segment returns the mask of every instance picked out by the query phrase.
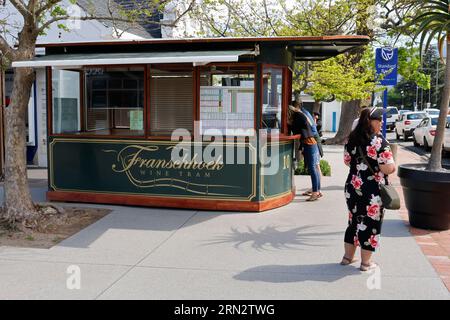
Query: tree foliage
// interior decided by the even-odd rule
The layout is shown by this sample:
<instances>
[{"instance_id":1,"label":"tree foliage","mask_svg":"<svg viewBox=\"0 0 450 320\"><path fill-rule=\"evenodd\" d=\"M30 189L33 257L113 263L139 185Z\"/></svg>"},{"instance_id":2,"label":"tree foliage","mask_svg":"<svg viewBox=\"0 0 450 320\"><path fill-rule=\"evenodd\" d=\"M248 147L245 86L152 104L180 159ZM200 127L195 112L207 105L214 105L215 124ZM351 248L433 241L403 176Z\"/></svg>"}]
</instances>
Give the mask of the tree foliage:
<instances>
[{"instance_id":1,"label":"tree foliage","mask_svg":"<svg viewBox=\"0 0 450 320\"><path fill-rule=\"evenodd\" d=\"M354 64L351 56L344 55L318 63L317 64L309 80L312 85L305 91L310 94L318 101L329 100L336 99L340 101L365 100L370 99L372 94L376 90L375 73L373 65L373 50L369 47L367 47L363 57L358 63Z\"/></svg>"},{"instance_id":2,"label":"tree foliage","mask_svg":"<svg viewBox=\"0 0 450 320\"><path fill-rule=\"evenodd\" d=\"M412 44L404 47L399 48L398 72L406 81L415 83L419 87L425 89L429 89L431 84L430 82L431 76L425 73L422 67L421 55L419 49L412 46Z\"/></svg>"},{"instance_id":3,"label":"tree foliage","mask_svg":"<svg viewBox=\"0 0 450 320\"><path fill-rule=\"evenodd\" d=\"M364 21L368 21L370 12L369 7L376 1L348 0L338 0L334 1L322 0L296 1L292 2L269 0L206 0L193 14L203 22L205 28L200 35L221 36L324 36L342 34L355 34L358 30L367 29L366 25L359 25L355 17L358 12ZM365 63L359 63L358 55L365 55L365 50L354 55L349 54L323 62L300 62L295 65L293 76L293 90L298 93L306 90L319 100L336 97L345 101L354 97L366 96L369 89L374 87L374 78L370 79L369 73L373 73L373 67ZM319 81L326 78L330 85L326 86L324 81Z\"/></svg>"}]
</instances>

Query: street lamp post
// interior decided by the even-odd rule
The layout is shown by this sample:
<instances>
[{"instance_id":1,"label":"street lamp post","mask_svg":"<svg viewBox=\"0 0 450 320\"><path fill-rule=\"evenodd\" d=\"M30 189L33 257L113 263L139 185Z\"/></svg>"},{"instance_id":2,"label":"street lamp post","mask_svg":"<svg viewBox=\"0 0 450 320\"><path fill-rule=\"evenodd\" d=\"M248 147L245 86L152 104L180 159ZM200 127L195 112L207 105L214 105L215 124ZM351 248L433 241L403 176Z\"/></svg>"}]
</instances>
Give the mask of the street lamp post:
<instances>
[{"instance_id":1,"label":"street lamp post","mask_svg":"<svg viewBox=\"0 0 450 320\"><path fill-rule=\"evenodd\" d=\"M419 88L417 84L416 85L416 95L415 106L414 110L415 109L414 111L418 111L418 106L419 92Z\"/></svg>"},{"instance_id":2,"label":"street lamp post","mask_svg":"<svg viewBox=\"0 0 450 320\"><path fill-rule=\"evenodd\" d=\"M402 97L401 109L404 109L404 90L401 90L401 99Z\"/></svg>"}]
</instances>

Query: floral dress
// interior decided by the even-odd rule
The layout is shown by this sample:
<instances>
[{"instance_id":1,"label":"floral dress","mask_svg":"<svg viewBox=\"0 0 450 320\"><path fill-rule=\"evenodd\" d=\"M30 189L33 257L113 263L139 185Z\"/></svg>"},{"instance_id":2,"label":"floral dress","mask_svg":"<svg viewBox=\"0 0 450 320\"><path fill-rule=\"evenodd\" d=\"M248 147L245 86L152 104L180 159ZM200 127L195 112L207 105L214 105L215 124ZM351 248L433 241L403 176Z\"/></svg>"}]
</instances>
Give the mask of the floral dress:
<instances>
[{"instance_id":1,"label":"floral dress","mask_svg":"<svg viewBox=\"0 0 450 320\"><path fill-rule=\"evenodd\" d=\"M373 135L369 144L359 147L365 155L367 162L365 162L361 156L358 146L354 146L350 144L345 145L344 158L345 164L351 168L345 186L345 193L347 205L349 212L348 223L348 227L345 234L345 242L360 247L365 250L374 252L379 246L381 228L384 215L384 209L380 194L379 184L388 184L388 177L383 174L379 168L379 164L390 164L394 163L393 156L388 142L380 135ZM368 163L372 167L372 171L366 163Z\"/></svg>"}]
</instances>

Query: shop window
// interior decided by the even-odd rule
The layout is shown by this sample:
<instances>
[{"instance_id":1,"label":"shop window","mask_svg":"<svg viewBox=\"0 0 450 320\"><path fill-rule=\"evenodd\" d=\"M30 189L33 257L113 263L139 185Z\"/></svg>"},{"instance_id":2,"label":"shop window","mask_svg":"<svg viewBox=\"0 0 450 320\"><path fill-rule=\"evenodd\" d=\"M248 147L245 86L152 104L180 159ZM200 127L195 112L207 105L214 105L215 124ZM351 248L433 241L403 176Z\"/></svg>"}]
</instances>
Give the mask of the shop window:
<instances>
[{"instance_id":1,"label":"shop window","mask_svg":"<svg viewBox=\"0 0 450 320\"><path fill-rule=\"evenodd\" d=\"M282 124L282 110L283 78L283 68L264 67L263 70L263 90L262 113L262 128L266 129L272 133L281 132Z\"/></svg>"},{"instance_id":2,"label":"shop window","mask_svg":"<svg viewBox=\"0 0 450 320\"><path fill-rule=\"evenodd\" d=\"M85 123L87 132L98 134L113 135L144 135L144 67L124 67L126 68L85 69L85 102L86 118Z\"/></svg>"},{"instance_id":3,"label":"shop window","mask_svg":"<svg viewBox=\"0 0 450 320\"><path fill-rule=\"evenodd\" d=\"M53 70L52 77L52 86L53 106L52 110L53 122L53 133L59 134L64 133L75 133L81 131L80 122L80 72L76 71L60 70Z\"/></svg>"},{"instance_id":4,"label":"shop window","mask_svg":"<svg viewBox=\"0 0 450 320\"><path fill-rule=\"evenodd\" d=\"M157 65L151 68L150 95L150 134L153 136L170 136L175 129L183 129L193 132L193 110L194 112L193 93L194 89L193 84L193 71L191 67L187 68L178 68L176 69Z\"/></svg>"},{"instance_id":5,"label":"shop window","mask_svg":"<svg viewBox=\"0 0 450 320\"><path fill-rule=\"evenodd\" d=\"M225 67L213 66L209 68L201 71L200 78L200 134L205 134L208 130L212 129L228 136L253 135L254 122L255 73L253 68L239 67Z\"/></svg>"}]
</instances>

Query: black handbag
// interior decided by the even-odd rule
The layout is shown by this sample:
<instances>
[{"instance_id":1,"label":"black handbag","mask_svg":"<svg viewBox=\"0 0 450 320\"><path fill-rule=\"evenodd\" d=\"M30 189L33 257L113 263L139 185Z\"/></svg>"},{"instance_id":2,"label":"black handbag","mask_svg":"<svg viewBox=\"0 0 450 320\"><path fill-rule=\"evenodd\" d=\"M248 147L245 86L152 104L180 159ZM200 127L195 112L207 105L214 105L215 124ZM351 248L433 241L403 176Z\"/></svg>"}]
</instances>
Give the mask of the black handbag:
<instances>
[{"instance_id":1,"label":"black handbag","mask_svg":"<svg viewBox=\"0 0 450 320\"><path fill-rule=\"evenodd\" d=\"M401 206L400 198L396 190L392 185L380 184L380 195L383 205L386 209L393 210L398 210L402 207ZM370 170L374 175L376 174L362 151L361 147L359 147L359 152L364 162L368 167Z\"/></svg>"}]
</instances>

